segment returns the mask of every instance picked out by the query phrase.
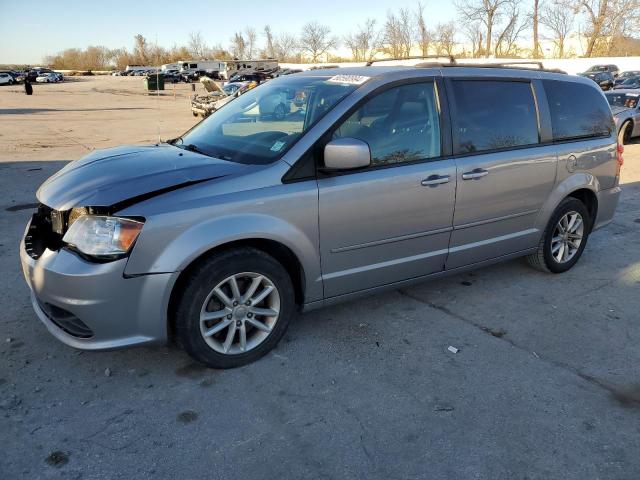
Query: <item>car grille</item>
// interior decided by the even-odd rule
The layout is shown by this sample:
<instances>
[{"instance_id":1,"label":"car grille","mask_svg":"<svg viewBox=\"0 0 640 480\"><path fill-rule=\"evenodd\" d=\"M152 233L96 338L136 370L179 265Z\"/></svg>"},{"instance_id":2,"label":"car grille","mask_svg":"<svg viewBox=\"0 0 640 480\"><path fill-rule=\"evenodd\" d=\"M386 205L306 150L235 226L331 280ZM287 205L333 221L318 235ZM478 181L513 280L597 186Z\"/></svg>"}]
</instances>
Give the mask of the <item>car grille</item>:
<instances>
[{"instance_id":1,"label":"car grille","mask_svg":"<svg viewBox=\"0 0 640 480\"><path fill-rule=\"evenodd\" d=\"M56 211L44 205L40 205L32 217L29 228L25 236L24 243L25 250L32 258L37 259L44 253L45 249L49 249L55 251L60 249L62 245L62 238L64 234L66 226L66 212L62 212Z\"/></svg>"},{"instance_id":2,"label":"car grille","mask_svg":"<svg viewBox=\"0 0 640 480\"><path fill-rule=\"evenodd\" d=\"M94 333L88 326L77 317L71 313L61 308L48 303L44 303L38 302L42 310L52 323L70 335L75 337L84 339L93 337Z\"/></svg>"}]
</instances>

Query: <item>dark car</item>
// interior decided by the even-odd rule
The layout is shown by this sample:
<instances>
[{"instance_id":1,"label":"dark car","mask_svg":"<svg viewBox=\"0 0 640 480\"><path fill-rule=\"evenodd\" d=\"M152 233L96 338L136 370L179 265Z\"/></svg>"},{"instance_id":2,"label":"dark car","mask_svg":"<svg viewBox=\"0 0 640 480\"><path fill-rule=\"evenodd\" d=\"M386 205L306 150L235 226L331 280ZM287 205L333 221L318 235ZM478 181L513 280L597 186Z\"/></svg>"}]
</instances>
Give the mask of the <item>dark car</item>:
<instances>
[{"instance_id":1,"label":"dark car","mask_svg":"<svg viewBox=\"0 0 640 480\"><path fill-rule=\"evenodd\" d=\"M17 83L21 81L22 81L23 74L14 70L0 70L0 74L1 73L7 74L11 76L13 80L13 83Z\"/></svg>"},{"instance_id":2,"label":"dark car","mask_svg":"<svg viewBox=\"0 0 640 480\"><path fill-rule=\"evenodd\" d=\"M595 65L591 67L583 73L588 74L603 72L608 72L612 74L615 79L619 74L619 69L616 65L612 64L603 64L601 65Z\"/></svg>"},{"instance_id":3,"label":"dark car","mask_svg":"<svg viewBox=\"0 0 640 480\"><path fill-rule=\"evenodd\" d=\"M617 90L620 89L640 89L640 75L638 76L632 76L625 79L620 83L616 84L613 88Z\"/></svg>"},{"instance_id":4,"label":"dark car","mask_svg":"<svg viewBox=\"0 0 640 480\"><path fill-rule=\"evenodd\" d=\"M600 72L586 72L579 75L590 79L597 83L600 87L604 91L612 89L614 85L614 77L612 73L607 71Z\"/></svg>"},{"instance_id":5,"label":"dark car","mask_svg":"<svg viewBox=\"0 0 640 480\"><path fill-rule=\"evenodd\" d=\"M236 73L229 78L229 83L238 82L253 82L260 83L268 78L268 76L263 74L258 73L248 74L242 74Z\"/></svg>"},{"instance_id":6,"label":"dark car","mask_svg":"<svg viewBox=\"0 0 640 480\"><path fill-rule=\"evenodd\" d=\"M619 85L627 79L631 77L633 77L640 76L640 70L633 70L631 71L625 71L619 74L615 79L615 85Z\"/></svg>"}]
</instances>

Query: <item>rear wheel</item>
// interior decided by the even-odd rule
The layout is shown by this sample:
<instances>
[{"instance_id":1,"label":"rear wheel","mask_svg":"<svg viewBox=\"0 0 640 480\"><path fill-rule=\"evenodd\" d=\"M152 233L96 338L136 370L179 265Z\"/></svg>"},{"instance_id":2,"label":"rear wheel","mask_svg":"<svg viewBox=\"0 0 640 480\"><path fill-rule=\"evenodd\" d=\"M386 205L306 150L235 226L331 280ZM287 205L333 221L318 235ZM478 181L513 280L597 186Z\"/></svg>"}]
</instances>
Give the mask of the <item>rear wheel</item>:
<instances>
[{"instance_id":1,"label":"rear wheel","mask_svg":"<svg viewBox=\"0 0 640 480\"><path fill-rule=\"evenodd\" d=\"M291 280L283 266L270 256L256 249L246 248L224 252L203 261L189 276L180 295L176 310L176 329L178 337L187 352L195 359L213 368L233 368L255 361L275 347L285 332L295 310L294 292Z\"/></svg>"},{"instance_id":2,"label":"rear wheel","mask_svg":"<svg viewBox=\"0 0 640 480\"><path fill-rule=\"evenodd\" d=\"M572 197L568 197L561 202L554 212L549 221L538 246L538 251L527 257L529 264L542 271L554 273L562 273L573 267L584 251L591 228L591 220L587 209L581 201Z\"/></svg>"}]
</instances>

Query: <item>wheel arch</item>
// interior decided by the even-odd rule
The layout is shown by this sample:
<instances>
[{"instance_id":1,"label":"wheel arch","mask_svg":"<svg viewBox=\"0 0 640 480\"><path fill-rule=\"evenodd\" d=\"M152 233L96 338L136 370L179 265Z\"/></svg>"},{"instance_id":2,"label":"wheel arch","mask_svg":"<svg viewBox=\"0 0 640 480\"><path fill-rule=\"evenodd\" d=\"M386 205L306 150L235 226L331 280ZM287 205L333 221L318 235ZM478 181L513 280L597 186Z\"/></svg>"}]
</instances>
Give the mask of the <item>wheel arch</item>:
<instances>
[{"instance_id":1,"label":"wheel arch","mask_svg":"<svg viewBox=\"0 0 640 480\"><path fill-rule=\"evenodd\" d=\"M556 186L550 194L547 200L541 209L536 220L536 227L540 234L542 235L551 216L560 203L566 198L571 197L576 198L584 203L591 217L591 229L596 220L598 209L598 200L597 193L600 189L600 184L597 178L588 172L580 172L572 175L565 179Z\"/></svg>"},{"instance_id":2,"label":"wheel arch","mask_svg":"<svg viewBox=\"0 0 640 480\"><path fill-rule=\"evenodd\" d=\"M306 282L305 271L301 261L289 247L276 240L265 238L245 238L231 241L217 245L202 253L191 261L180 273L172 287L167 307L167 331L169 338L175 338L176 307L180 292L194 268L201 262L222 252L242 248L252 248L263 252L273 257L283 266L289 275L294 287L295 301L298 306L302 306L305 300Z\"/></svg>"}]
</instances>

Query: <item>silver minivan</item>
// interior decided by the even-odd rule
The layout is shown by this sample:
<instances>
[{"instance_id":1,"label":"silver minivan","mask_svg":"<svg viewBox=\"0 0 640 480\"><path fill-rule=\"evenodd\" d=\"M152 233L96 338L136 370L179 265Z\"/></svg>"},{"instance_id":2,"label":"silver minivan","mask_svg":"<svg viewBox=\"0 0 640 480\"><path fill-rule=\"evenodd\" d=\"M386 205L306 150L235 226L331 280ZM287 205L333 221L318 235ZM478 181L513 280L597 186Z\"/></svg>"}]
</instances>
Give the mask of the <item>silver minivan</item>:
<instances>
[{"instance_id":1,"label":"silver minivan","mask_svg":"<svg viewBox=\"0 0 640 480\"><path fill-rule=\"evenodd\" d=\"M97 350L176 340L197 360L218 369L242 365L261 357L278 343L295 313L344 300L522 256L540 270L557 274L568 270L579 260L591 232L611 222L620 195L619 176L622 160L611 112L603 93L588 79L535 69L431 64L414 66L376 66L313 71L274 79L234 100L178 138L157 145L120 147L97 151L64 167L41 186L37 193L40 205L27 226L19 252L36 314L57 339L79 349Z\"/></svg>"}]
</instances>

